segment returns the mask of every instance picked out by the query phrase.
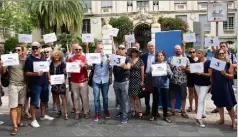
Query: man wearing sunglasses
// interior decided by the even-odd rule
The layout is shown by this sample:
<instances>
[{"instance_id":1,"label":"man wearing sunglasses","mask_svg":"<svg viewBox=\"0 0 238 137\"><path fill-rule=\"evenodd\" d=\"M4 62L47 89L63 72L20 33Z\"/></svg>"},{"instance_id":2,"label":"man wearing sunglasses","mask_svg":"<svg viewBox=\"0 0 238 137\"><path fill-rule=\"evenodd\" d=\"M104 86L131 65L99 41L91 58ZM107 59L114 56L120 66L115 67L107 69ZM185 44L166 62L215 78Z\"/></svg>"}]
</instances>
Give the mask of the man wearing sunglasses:
<instances>
[{"instance_id":1,"label":"man wearing sunglasses","mask_svg":"<svg viewBox=\"0 0 238 137\"><path fill-rule=\"evenodd\" d=\"M38 109L40 105L41 112L41 116L40 120L51 120L55 119L47 115L46 114L46 107L49 100L49 87L48 89L50 78L49 73L45 72L34 72L33 69L33 62L42 61L46 61L46 60L41 54L41 46L39 42L33 42L32 45L32 54L28 57L26 61L24 70L26 75L28 79L29 86L31 93L31 102L30 100L32 119L31 126L34 127L40 127L36 119L36 109ZM39 106L39 101L41 101L40 104Z\"/></svg>"},{"instance_id":2,"label":"man wearing sunglasses","mask_svg":"<svg viewBox=\"0 0 238 137\"><path fill-rule=\"evenodd\" d=\"M86 61L86 57L83 55L83 51L82 47L77 44L76 44L74 48L74 55L71 57L69 57L65 60L68 62L79 62L80 66L80 73L71 73L71 82L74 106L75 108L75 118L76 120L80 119L80 111L82 110L82 106L83 106L84 114L84 116L87 120L89 117L89 106L88 87L88 81L87 83L88 78ZM81 102L82 99L82 104ZM81 103L82 105L80 105Z\"/></svg>"}]
</instances>

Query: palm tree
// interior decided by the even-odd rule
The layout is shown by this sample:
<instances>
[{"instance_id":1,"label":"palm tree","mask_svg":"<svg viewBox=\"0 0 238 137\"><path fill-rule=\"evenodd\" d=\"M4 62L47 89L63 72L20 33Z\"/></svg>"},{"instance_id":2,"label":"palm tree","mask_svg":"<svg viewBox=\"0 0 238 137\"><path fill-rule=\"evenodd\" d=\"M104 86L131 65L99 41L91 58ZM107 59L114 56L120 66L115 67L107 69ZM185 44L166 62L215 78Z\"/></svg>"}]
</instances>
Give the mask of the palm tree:
<instances>
[{"instance_id":1,"label":"palm tree","mask_svg":"<svg viewBox=\"0 0 238 137\"><path fill-rule=\"evenodd\" d=\"M71 31L75 32L76 31L81 27L82 23L83 15L84 11L83 7L85 7L85 5L84 0L78 0L62 1L56 0L48 1L44 0L42 1L33 1L29 2L28 6L28 10L34 18L34 20L36 24L37 27L41 29L42 34L44 34L48 31L51 32L55 32L59 29L63 30L65 32Z\"/></svg>"}]
</instances>

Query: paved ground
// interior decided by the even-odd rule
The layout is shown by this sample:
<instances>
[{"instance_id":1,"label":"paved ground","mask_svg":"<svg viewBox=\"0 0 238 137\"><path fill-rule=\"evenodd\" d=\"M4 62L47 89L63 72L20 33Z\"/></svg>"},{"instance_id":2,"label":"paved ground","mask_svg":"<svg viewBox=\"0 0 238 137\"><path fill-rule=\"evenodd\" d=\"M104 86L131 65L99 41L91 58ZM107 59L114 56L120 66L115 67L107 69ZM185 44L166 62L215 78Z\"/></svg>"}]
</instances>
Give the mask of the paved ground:
<instances>
[{"instance_id":1,"label":"paved ground","mask_svg":"<svg viewBox=\"0 0 238 137\"><path fill-rule=\"evenodd\" d=\"M206 107L207 117L205 120L206 128L202 128L198 127L195 123L195 112L189 113L190 119L184 119L180 117L180 113L177 113L176 116L172 117L173 123L169 124L159 119L153 122L148 121L149 117L145 117L141 120L135 119L129 119L128 123L122 125L118 119L114 117L108 120L102 119L97 122L92 121L92 119L87 120L81 119L77 121L73 119L73 115L70 115L70 120L66 121L62 119L56 119L52 121L38 121L41 126L40 128L25 127L20 129L18 136L215 136L230 136L234 137L237 136L237 132L231 129L230 124L230 120L226 111L225 120L226 118L225 125L219 125L213 124L219 119L218 114L214 114L208 113L215 107L210 99L212 95L208 95L206 101ZM3 100L3 105L0 109L0 120L5 121L5 124L0 126L0 136L9 136L9 131L12 129L10 119L8 113L8 97L4 95ZM114 106L115 104L115 99L113 90L110 87L109 97L110 103L110 111L112 115L116 114L117 110ZM90 88L90 96L91 116L93 116L93 96ZM50 116L54 116L56 112L49 111ZM31 123L28 119L23 121L27 123ZM142 99L142 105L144 102Z\"/></svg>"}]
</instances>

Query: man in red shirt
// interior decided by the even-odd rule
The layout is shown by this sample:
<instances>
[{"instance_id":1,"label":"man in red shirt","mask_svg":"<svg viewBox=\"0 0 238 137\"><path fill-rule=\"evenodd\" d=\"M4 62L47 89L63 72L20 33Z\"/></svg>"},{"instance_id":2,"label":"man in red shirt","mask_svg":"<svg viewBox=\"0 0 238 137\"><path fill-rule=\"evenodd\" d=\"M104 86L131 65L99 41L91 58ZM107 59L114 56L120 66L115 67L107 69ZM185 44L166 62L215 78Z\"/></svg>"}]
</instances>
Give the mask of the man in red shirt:
<instances>
[{"instance_id":1,"label":"man in red shirt","mask_svg":"<svg viewBox=\"0 0 238 137\"><path fill-rule=\"evenodd\" d=\"M83 104L84 112L84 116L87 120L89 117L89 106L88 87L88 83L87 79L88 79L86 63L86 57L82 55L82 47L78 45L76 45L74 51L74 56L65 60L68 62L79 62L80 64L80 73L71 73L71 83L73 95L75 108L75 118L77 121L80 117L80 110L82 110L82 106ZM82 105L80 105L81 101L80 101L82 98ZM80 97L81 95L81 99Z\"/></svg>"}]
</instances>

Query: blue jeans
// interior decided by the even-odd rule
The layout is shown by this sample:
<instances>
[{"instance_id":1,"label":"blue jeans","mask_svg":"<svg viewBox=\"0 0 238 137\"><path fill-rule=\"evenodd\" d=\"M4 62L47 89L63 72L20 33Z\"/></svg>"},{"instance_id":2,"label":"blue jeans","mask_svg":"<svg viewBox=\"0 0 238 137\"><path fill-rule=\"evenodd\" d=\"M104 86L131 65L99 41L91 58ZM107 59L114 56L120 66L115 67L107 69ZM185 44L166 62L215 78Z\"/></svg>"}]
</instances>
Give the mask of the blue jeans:
<instances>
[{"instance_id":1,"label":"blue jeans","mask_svg":"<svg viewBox=\"0 0 238 137\"><path fill-rule=\"evenodd\" d=\"M108 97L109 83L100 84L93 82L93 87L94 101L95 109L95 113L100 113L101 106L100 103L100 91L102 92L103 102L103 106L104 112L108 112Z\"/></svg>"}]
</instances>

